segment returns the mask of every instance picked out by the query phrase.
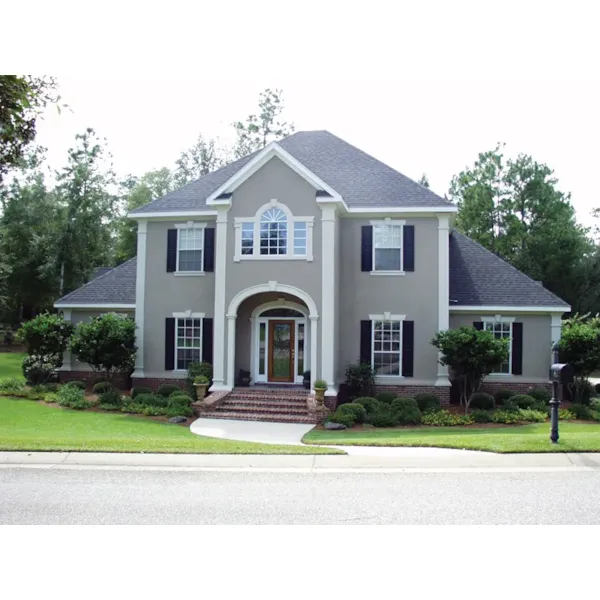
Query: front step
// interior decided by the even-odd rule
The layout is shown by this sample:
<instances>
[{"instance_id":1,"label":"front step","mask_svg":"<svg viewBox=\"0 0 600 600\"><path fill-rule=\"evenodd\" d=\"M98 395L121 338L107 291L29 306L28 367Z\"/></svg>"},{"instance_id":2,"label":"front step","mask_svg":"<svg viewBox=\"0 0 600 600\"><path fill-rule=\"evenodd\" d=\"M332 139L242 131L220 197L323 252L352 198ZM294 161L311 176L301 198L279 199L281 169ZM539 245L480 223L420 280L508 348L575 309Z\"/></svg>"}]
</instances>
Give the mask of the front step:
<instances>
[{"instance_id":1,"label":"front step","mask_svg":"<svg viewBox=\"0 0 600 600\"><path fill-rule=\"evenodd\" d=\"M315 420L307 415L302 416L279 413L280 414L260 413L243 413L231 411L218 410L214 411L203 411L199 418L223 419L270 422L295 423L315 424Z\"/></svg>"}]
</instances>

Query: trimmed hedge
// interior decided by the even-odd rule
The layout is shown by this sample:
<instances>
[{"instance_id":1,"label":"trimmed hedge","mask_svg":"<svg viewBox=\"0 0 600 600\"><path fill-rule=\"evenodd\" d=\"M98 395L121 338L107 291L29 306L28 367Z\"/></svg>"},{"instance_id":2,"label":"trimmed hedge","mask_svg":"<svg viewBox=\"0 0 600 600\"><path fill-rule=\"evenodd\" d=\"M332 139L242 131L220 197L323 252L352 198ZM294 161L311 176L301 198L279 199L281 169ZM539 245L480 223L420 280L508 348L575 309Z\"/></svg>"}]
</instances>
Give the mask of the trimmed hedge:
<instances>
[{"instance_id":1,"label":"trimmed hedge","mask_svg":"<svg viewBox=\"0 0 600 600\"><path fill-rule=\"evenodd\" d=\"M189 406L174 405L176 406L171 406L167 407L165 414L168 418L171 418L177 416L189 417L193 416L193 409Z\"/></svg>"},{"instance_id":2,"label":"trimmed hedge","mask_svg":"<svg viewBox=\"0 0 600 600\"><path fill-rule=\"evenodd\" d=\"M157 393L158 395L163 396L168 398L173 392L179 391L181 390L180 386L173 384L163 384L158 388Z\"/></svg>"},{"instance_id":3,"label":"trimmed hedge","mask_svg":"<svg viewBox=\"0 0 600 600\"><path fill-rule=\"evenodd\" d=\"M393 411L389 405L385 404L381 404L377 410L369 416L369 422L375 427L394 427L398 424L397 417L397 413Z\"/></svg>"},{"instance_id":4,"label":"trimmed hedge","mask_svg":"<svg viewBox=\"0 0 600 600\"><path fill-rule=\"evenodd\" d=\"M429 413L422 415L422 422L424 425L437 426L455 426L468 425L473 423L473 419L471 415L461 415L452 413L446 410L442 410L434 413Z\"/></svg>"},{"instance_id":5,"label":"trimmed hedge","mask_svg":"<svg viewBox=\"0 0 600 600\"><path fill-rule=\"evenodd\" d=\"M371 414L376 411L380 407L381 403L374 398L370 397L361 397L353 401L353 403L358 404L364 407L367 413L367 414Z\"/></svg>"},{"instance_id":6,"label":"trimmed hedge","mask_svg":"<svg viewBox=\"0 0 600 600\"><path fill-rule=\"evenodd\" d=\"M488 423L492 422L492 411L477 409L472 412L471 415L472 418L475 423Z\"/></svg>"},{"instance_id":7,"label":"trimmed hedge","mask_svg":"<svg viewBox=\"0 0 600 600\"><path fill-rule=\"evenodd\" d=\"M422 413L435 412L441 410L441 401L439 397L434 394L428 393L423 393L415 396L418 407Z\"/></svg>"},{"instance_id":8,"label":"trimmed hedge","mask_svg":"<svg viewBox=\"0 0 600 600\"><path fill-rule=\"evenodd\" d=\"M67 386L74 387L81 390L86 390L87 386L85 382L80 380L73 380L68 382L64 385Z\"/></svg>"},{"instance_id":9,"label":"trimmed hedge","mask_svg":"<svg viewBox=\"0 0 600 600\"><path fill-rule=\"evenodd\" d=\"M359 423L364 423L367 417L367 412L364 406L360 404L351 403L347 403L339 406L337 410L336 409L336 414L347 415L352 418L352 424Z\"/></svg>"},{"instance_id":10,"label":"trimmed hedge","mask_svg":"<svg viewBox=\"0 0 600 600\"><path fill-rule=\"evenodd\" d=\"M503 405L511 398L518 393L511 390L505 389L499 389L494 395L495 402L499 405Z\"/></svg>"},{"instance_id":11,"label":"trimmed hedge","mask_svg":"<svg viewBox=\"0 0 600 600\"><path fill-rule=\"evenodd\" d=\"M488 410L493 410L495 405L495 401L493 396L484 392L478 392L473 395L469 406L473 409Z\"/></svg>"},{"instance_id":12,"label":"trimmed hedge","mask_svg":"<svg viewBox=\"0 0 600 600\"><path fill-rule=\"evenodd\" d=\"M153 392L150 388L141 386L142 387L137 387L132 389L131 392L131 398L134 399L139 395L142 394L152 394Z\"/></svg>"},{"instance_id":13,"label":"trimmed hedge","mask_svg":"<svg viewBox=\"0 0 600 600\"><path fill-rule=\"evenodd\" d=\"M99 398L100 405L120 405L122 401L121 396L117 391L111 389L101 394Z\"/></svg>"},{"instance_id":14,"label":"trimmed hedge","mask_svg":"<svg viewBox=\"0 0 600 600\"><path fill-rule=\"evenodd\" d=\"M535 388L527 391L527 395L535 399L537 404L541 404L548 405L551 399L551 394L547 390L539 388Z\"/></svg>"},{"instance_id":15,"label":"trimmed hedge","mask_svg":"<svg viewBox=\"0 0 600 600\"><path fill-rule=\"evenodd\" d=\"M384 404L391 405L392 401L396 398L397 398L397 394L393 392L389 392L385 391L381 392L375 396L376 400Z\"/></svg>"},{"instance_id":16,"label":"trimmed hedge","mask_svg":"<svg viewBox=\"0 0 600 600\"><path fill-rule=\"evenodd\" d=\"M106 381L102 381L97 383L92 387L92 392L95 394L99 395L103 394L112 390L113 388L112 384Z\"/></svg>"},{"instance_id":17,"label":"trimmed hedge","mask_svg":"<svg viewBox=\"0 0 600 600\"><path fill-rule=\"evenodd\" d=\"M151 394L138 394L134 401L135 404L139 404L144 406L167 407L168 403L168 398L154 394L150 393Z\"/></svg>"},{"instance_id":18,"label":"trimmed hedge","mask_svg":"<svg viewBox=\"0 0 600 600\"><path fill-rule=\"evenodd\" d=\"M399 425L417 425L421 423L422 416L421 412L417 406L406 405L405 407L400 409L396 411L396 423Z\"/></svg>"},{"instance_id":19,"label":"trimmed hedge","mask_svg":"<svg viewBox=\"0 0 600 600\"><path fill-rule=\"evenodd\" d=\"M534 407L537 403L536 399L529 395L525 394L517 394L511 398L511 403L513 403L521 409L529 409Z\"/></svg>"}]
</instances>

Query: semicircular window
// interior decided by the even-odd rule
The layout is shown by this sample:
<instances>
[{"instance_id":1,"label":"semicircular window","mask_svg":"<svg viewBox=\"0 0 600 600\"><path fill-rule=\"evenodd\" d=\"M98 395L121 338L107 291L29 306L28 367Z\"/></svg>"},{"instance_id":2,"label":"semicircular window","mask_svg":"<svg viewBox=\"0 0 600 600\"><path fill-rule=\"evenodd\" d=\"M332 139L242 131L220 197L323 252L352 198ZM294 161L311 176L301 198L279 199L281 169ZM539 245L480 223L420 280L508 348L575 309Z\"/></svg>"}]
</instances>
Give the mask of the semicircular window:
<instances>
[{"instance_id":1,"label":"semicircular window","mask_svg":"<svg viewBox=\"0 0 600 600\"><path fill-rule=\"evenodd\" d=\"M277 317L300 318L305 316L302 313L296 310L287 308L275 308L264 311L260 316L263 317Z\"/></svg>"},{"instance_id":2,"label":"semicircular window","mask_svg":"<svg viewBox=\"0 0 600 600\"><path fill-rule=\"evenodd\" d=\"M261 216L260 229L260 255L283 255L287 254L287 218L285 213L279 209L272 208L265 211Z\"/></svg>"}]
</instances>

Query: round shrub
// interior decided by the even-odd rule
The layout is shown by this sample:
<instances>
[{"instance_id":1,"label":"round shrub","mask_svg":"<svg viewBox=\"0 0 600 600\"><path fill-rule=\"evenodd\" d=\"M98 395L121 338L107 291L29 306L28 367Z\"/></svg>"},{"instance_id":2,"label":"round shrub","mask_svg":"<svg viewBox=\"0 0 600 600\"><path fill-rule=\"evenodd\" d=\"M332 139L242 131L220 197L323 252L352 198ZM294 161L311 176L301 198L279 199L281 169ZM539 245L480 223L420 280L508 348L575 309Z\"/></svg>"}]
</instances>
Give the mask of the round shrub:
<instances>
[{"instance_id":1,"label":"round shrub","mask_svg":"<svg viewBox=\"0 0 600 600\"><path fill-rule=\"evenodd\" d=\"M375 412L380 406L380 402L374 398L370 397L362 397L357 399L352 403L358 404L363 406L368 414Z\"/></svg>"},{"instance_id":2,"label":"round shrub","mask_svg":"<svg viewBox=\"0 0 600 600\"><path fill-rule=\"evenodd\" d=\"M433 412L441 410L441 400L437 395L429 393L425 393L416 395L415 399L417 403L418 407L422 413Z\"/></svg>"},{"instance_id":3,"label":"round shrub","mask_svg":"<svg viewBox=\"0 0 600 600\"><path fill-rule=\"evenodd\" d=\"M132 389L131 394L131 398L134 399L139 395L142 394L152 394L153 392L150 388L144 387L137 387Z\"/></svg>"},{"instance_id":4,"label":"round shrub","mask_svg":"<svg viewBox=\"0 0 600 600\"><path fill-rule=\"evenodd\" d=\"M105 381L103 381L96 383L92 388L92 392L99 395L103 394L112 390L113 386L109 382Z\"/></svg>"},{"instance_id":5,"label":"round shrub","mask_svg":"<svg viewBox=\"0 0 600 600\"><path fill-rule=\"evenodd\" d=\"M575 419L575 416L570 410L566 409L559 409L558 412L558 416L559 420L571 420Z\"/></svg>"},{"instance_id":6,"label":"round shrub","mask_svg":"<svg viewBox=\"0 0 600 600\"><path fill-rule=\"evenodd\" d=\"M191 395L187 392L183 390L179 390L170 394L169 399L171 399L177 397L182 397L188 399L191 403L192 399Z\"/></svg>"},{"instance_id":7,"label":"round shrub","mask_svg":"<svg viewBox=\"0 0 600 600\"><path fill-rule=\"evenodd\" d=\"M391 406L392 410L397 411L407 409L418 408L416 400L413 398L405 398L397 397L392 401Z\"/></svg>"},{"instance_id":8,"label":"round shrub","mask_svg":"<svg viewBox=\"0 0 600 600\"><path fill-rule=\"evenodd\" d=\"M177 416L189 417L193 416L193 409L189 406L181 406L178 405L174 406L167 407L165 415L169 418Z\"/></svg>"},{"instance_id":9,"label":"round shrub","mask_svg":"<svg viewBox=\"0 0 600 600\"><path fill-rule=\"evenodd\" d=\"M167 397L168 398L173 392L180 391L181 389L178 385L172 384L163 384L158 388L157 393L161 396Z\"/></svg>"},{"instance_id":10,"label":"round shrub","mask_svg":"<svg viewBox=\"0 0 600 600\"><path fill-rule=\"evenodd\" d=\"M521 419L518 411L497 410L492 413L491 417L493 423L509 424L513 424L518 423Z\"/></svg>"},{"instance_id":11,"label":"round shrub","mask_svg":"<svg viewBox=\"0 0 600 600\"><path fill-rule=\"evenodd\" d=\"M169 397L167 406L190 406L192 402L192 398L186 394L174 394Z\"/></svg>"},{"instance_id":12,"label":"round shrub","mask_svg":"<svg viewBox=\"0 0 600 600\"><path fill-rule=\"evenodd\" d=\"M125 402L121 408L121 412L129 413L134 414L142 414L146 406L140 403L136 402Z\"/></svg>"},{"instance_id":13,"label":"round shrub","mask_svg":"<svg viewBox=\"0 0 600 600\"><path fill-rule=\"evenodd\" d=\"M535 399L531 396L524 394L519 394L511 397L511 402L517 405L521 409L528 409L533 407L537 403Z\"/></svg>"},{"instance_id":14,"label":"round shrub","mask_svg":"<svg viewBox=\"0 0 600 600\"><path fill-rule=\"evenodd\" d=\"M535 399L537 404L548 405L551 399L551 394L547 390L539 388L535 388L527 391L527 395Z\"/></svg>"},{"instance_id":15,"label":"round shrub","mask_svg":"<svg viewBox=\"0 0 600 600\"><path fill-rule=\"evenodd\" d=\"M519 409L518 414L521 421L528 422L545 422L548 416L547 412L544 412L533 409Z\"/></svg>"},{"instance_id":16,"label":"round shrub","mask_svg":"<svg viewBox=\"0 0 600 600\"><path fill-rule=\"evenodd\" d=\"M155 406L145 406L142 411L142 414L146 416L162 416L167 414L168 408Z\"/></svg>"},{"instance_id":17,"label":"round shrub","mask_svg":"<svg viewBox=\"0 0 600 600\"><path fill-rule=\"evenodd\" d=\"M100 404L121 405L121 395L116 391L110 388L110 390L103 392L99 397Z\"/></svg>"},{"instance_id":18,"label":"round shrub","mask_svg":"<svg viewBox=\"0 0 600 600\"><path fill-rule=\"evenodd\" d=\"M369 416L369 420L371 424L375 427L395 427L397 424L397 415L387 404L382 404L379 409Z\"/></svg>"},{"instance_id":19,"label":"round shrub","mask_svg":"<svg viewBox=\"0 0 600 600\"><path fill-rule=\"evenodd\" d=\"M477 409L472 412L471 415L472 418L475 423L488 423L492 422L492 412L485 410Z\"/></svg>"},{"instance_id":20,"label":"round shrub","mask_svg":"<svg viewBox=\"0 0 600 600\"><path fill-rule=\"evenodd\" d=\"M25 357L22 362L22 371L26 381L30 385L38 385L47 383L55 378L56 361L53 358L39 355L31 355Z\"/></svg>"},{"instance_id":21,"label":"round shrub","mask_svg":"<svg viewBox=\"0 0 600 600\"><path fill-rule=\"evenodd\" d=\"M495 403L498 405L503 405L511 398L516 395L516 392L506 389L499 389L494 395Z\"/></svg>"},{"instance_id":22,"label":"round shrub","mask_svg":"<svg viewBox=\"0 0 600 600\"><path fill-rule=\"evenodd\" d=\"M468 425L473 423L472 415L462 415L452 413L447 410L441 410L436 412L422 415L422 422L424 425L435 426L453 426Z\"/></svg>"},{"instance_id":23,"label":"round shrub","mask_svg":"<svg viewBox=\"0 0 600 600\"><path fill-rule=\"evenodd\" d=\"M65 386L73 387L82 390L86 390L86 383L83 381L77 380L73 380L66 383Z\"/></svg>"},{"instance_id":24,"label":"round shrub","mask_svg":"<svg viewBox=\"0 0 600 600\"><path fill-rule=\"evenodd\" d=\"M418 425L421 421L422 416L421 412L417 406L406 406L401 409L396 411L396 424L401 425Z\"/></svg>"},{"instance_id":25,"label":"round shrub","mask_svg":"<svg viewBox=\"0 0 600 600\"><path fill-rule=\"evenodd\" d=\"M355 423L354 414L348 411L341 411L340 409L345 405L341 405L328 419L330 422L337 423L344 425L348 428L352 427Z\"/></svg>"},{"instance_id":26,"label":"round shrub","mask_svg":"<svg viewBox=\"0 0 600 600\"><path fill-rule=\"evenodd\" d=\"M392 401L397 397L397 394L393 392L388 392L384 391L377 394L375 398L380 402L384 404L391 405Z\"/></svg>"},{"instance_id":27,"label":"round shrub","mask_svg":"<svg viewBox=\"0 0 600 600\"><path fill-rule=\"evenodd\" d=\"M61 387L57 394L58 402L60 406L79 410L89 408L92 404L85 399L84 392L83 390L75 386L70 385L66 385Z\"/></svg>"},{"instance_id":28,"label":"round shrub","mask_svg":"<svg viewBox=\"0 0 600 600\"><path fill-rule=\"evenodd\" d=\"M364 406L360 404L350 403L339 405L336 413L347 414L352 416L354 423L364 423L367 416L367 412Z\"/></svg>"},{"instance_id":29,"label":"round shrub","mask_svg":"<svg viewBox=\"0 0 600 600\"><path fill-rule=\"evenodd\" d=\"M150 393L151 394L138 394L135 399L135 403L145 406L149 406L166 407L168 404L168 398L154 394Z\"/></svg>"},{"instance_id":30,"label":"round shrub","mask_svg":"<svg viewBox=\"0 0 600 600\"><path fill-rule=\"evenodd\" d=\"M495 404L493 396L484 392L478 392L473 394L470 405L470 408L474 409L487 410L493 410Z\"/></svg>"}]
</instances>

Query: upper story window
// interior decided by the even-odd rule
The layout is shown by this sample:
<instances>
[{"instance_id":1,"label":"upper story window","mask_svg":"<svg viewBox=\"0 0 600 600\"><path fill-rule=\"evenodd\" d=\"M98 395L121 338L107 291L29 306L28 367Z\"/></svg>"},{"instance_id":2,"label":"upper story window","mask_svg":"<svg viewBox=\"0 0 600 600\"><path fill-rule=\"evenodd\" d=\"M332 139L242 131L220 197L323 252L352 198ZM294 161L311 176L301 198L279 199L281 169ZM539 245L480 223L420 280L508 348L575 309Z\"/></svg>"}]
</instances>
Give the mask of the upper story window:
<instances>
[{"instance_id":1,"label":"upper story window","mask_svg":"<svg viewBox=\"0 0 600 600\"><path fill-rule=\"evenodd\" d=\"M239 217L234 219L235 233L235 261L250 260L295 259L313 261L313 225L314 217L301 217L293 215L287 207L275 199L258 210L254 217Z\"/></svg>"},{"instance_id":2,"label":"upper story window","mask_svg":"<svg viewBox=\"0 0 600 600\"><path fill-rule=\"evenodd\" d=\"M385 223L373 225L373 271L402 271L402 242L403 224Z\"/></svg>"},{"instance_id":3,"label":"upper story window","mask_svg":"<svg viewBox=\"0 0 600 600\"><path fill-rule=\"evenodd\" d=\"M203 271L204 228L193 228L178 229L177 271L182 272L198 272Z\"/></svg>"}]
</instances>

